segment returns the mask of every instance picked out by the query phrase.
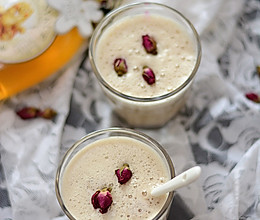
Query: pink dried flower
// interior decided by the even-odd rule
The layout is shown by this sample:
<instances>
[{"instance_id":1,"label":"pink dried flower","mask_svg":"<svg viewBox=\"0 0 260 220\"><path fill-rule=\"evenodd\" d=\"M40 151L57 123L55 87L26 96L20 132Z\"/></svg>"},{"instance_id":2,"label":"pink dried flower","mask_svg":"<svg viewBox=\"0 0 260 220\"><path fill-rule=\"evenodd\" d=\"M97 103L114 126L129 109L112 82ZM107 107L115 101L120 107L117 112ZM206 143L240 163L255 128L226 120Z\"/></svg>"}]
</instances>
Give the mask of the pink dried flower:
<instances>
[{"instance_id":1,"label":"pink dried flower","mask_svg":"<svg viewBox=\"0 0 260 220\"><path fill-rule=\"evenodd\" d=\"M37 118L42 117L40 118L50 119L54 118L57 114L58 113L54 110L50 108L47 108L44 110L43 111L38 108L34 107L25 107L20 110L16 112L19 117L25 120L30 119Z\"/></svg>"},{"instance_id":2,"label":"pink dried flower","mask_svg":"<svg viewBox=\"0 0 260 220\"><path fill-rule=\"evenodd\" d=\"M150 54L156 55L157 53L157 44L153 37L152 37L147 34L148 35L143 35L142 38L142 43L147 53L152 53Z\"/></svg>"},{"instance_id":3,"label":"pink dried flower","mask_svg":"<svg viewBox=\"0 0 260 220\"><path fill-rule=\"evenodd\" d=\"M50 108L46 108L45 110L39 112L38 115L38 116L46 119L50 119L54 118L57 114L58 113L54 110Z\"/></svg>"},{"instance_id":4,"label":"pink dried flower","mask_svg":"<svg viewBox=\"0 0 260 220\"><path fill-rule=\"evenodd\" d=\"M91 202L94 208L95 209L99 208L100 213L104 214L105 213L109 210L108 209L111 205L113 201L112 199L111 190L113 189L109 188L106 187L101 190L96 191L92 196L91 198Z\"/></svg>"},{"instance_id":5,"label":"pink dried flower","mask_svg":"<svg viewBox=\"0 0 260 220\"><path fill-rule=\"evenodd\" d=\"M33 107L25 107L20 110L16 112L18 116L21 116L19 117L25 120L34 118L38 117L38 113L40 112L40 109Z\"/></svg>"},{"instance_id":6,"label":"pink dried flower","mask_svg":"<svg viewBox=\"0 0 260 220\"><path fill-rule=\"evenodd\" d=\"M259 95L258 95L255 93L247 93L245 96L250 100L256 103L260 103L260 99Z\"/></svg>"},{"instance_id":7,"label":"pink dried flower","mask_svg":"<svg viewBox=\"0 0 260 220\"><path fill-rule=\"evenodd\" d=\"M126 163L119 169L115 170L115 173L118 179L118 182L121 184L123 184L127 182L132 176L132 171L130 169L128 164Z\"/></svg>"},{"instance_id":8,"label":"pink dried flower","mask_svg":"<svg viewBox=\"0 0 260 220\"><path fill-rule=\"evenodd\" d=\"M146 66L143 67L143 71L142 75L145 81L150 85L154 83L155 83L155 75L152 69Z\"/></svg>"},{"instance_id":9,"label":"pink dried flower","mask_svg":"<svg viewBox=\"0 0 260 220\"><path fill-rule=\"evenodd\" d=\"M114 60L114 70L117 72L118 76L122 76L123 74L127 73L127 69L128 69L126 62L126 60L122 58L118 58Z\"/></svg>"}]
</instances>

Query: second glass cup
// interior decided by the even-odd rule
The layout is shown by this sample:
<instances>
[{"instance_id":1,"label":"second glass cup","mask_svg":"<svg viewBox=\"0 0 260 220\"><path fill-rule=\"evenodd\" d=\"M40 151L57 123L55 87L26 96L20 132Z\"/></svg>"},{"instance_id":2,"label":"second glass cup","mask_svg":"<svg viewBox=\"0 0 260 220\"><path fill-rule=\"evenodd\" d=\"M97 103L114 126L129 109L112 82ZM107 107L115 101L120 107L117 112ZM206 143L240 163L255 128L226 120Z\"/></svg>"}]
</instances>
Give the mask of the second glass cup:
<instances>
[{"instance_id":1,"label":"second glass cup","mask_svg":"<svg viewBox=\"0 0 260 220\"><path fill-rule=\"evenodd\" d=\"M135 219L166 220L173 200L174 192L170 192L158 197L153 197L150 192L153 188L166 182L175 176L174 168L171 159L162 146L150 137L142 133L130 129L120 128L108 128L91 133L84 137L73 145L67 152L61 162L57 171L56 182L56 194L59 202L63 210L71 220L95 219ZM120 169L122 164L127 173L122 174L123 170ZM96 198L100 196L100 199L98 204ZM128 176L130 169L133 175ZM102 201L108 206L101 205ZM121 172L121 177L119 178L119 172Z\"/></svg>"},{"instance_id":2,"label":"second glass cup","mask_svg":"<svg viewBox=\"0 0 260 220\"><path fill-rule=\"evenodd\" d=\"M123 6L113 11L104 18L95 29L90 42L89 55L93 70L103 90L109 99L115 112L131 126L149 128L162 126L172 118L185 103L190 88L199 66L201 58L201 47L199 37L191 22L180 13L174 9L162 4L144 2L146 3L137 3Z\"/></svg>"}]
</instances>

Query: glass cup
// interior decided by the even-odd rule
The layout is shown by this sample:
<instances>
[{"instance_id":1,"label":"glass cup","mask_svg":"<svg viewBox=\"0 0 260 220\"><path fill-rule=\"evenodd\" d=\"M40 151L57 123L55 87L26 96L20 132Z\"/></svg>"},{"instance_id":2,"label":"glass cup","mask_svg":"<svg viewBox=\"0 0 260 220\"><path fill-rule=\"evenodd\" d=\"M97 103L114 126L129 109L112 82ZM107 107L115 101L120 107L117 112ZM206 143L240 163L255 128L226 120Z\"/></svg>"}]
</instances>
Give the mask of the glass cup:
<instances>
[{"instance_id":1,"label":"glass cup","mask_svg":"<svg viewBox=\"0 0 260 220\"><path fill-rule=\"evenodd\" d=\"M150 3L145 2L141 3L136 3L123 6L113 11L105 17L102 20L96 28L91 38L89 48L89 55L92 67L96 77L113 108L115 112L131 126L135 127L152 128L161 127L173 117L185 103L193 81L200 64L201 56L201 48L199 36L190 21L179 12L172 8L158 3ZM129 16L145 14L147 11L151 14L160 15L172 19L176 22L181 25L191 38L193 44L195 49L196 59L193 69L187 79L175 89L166 94L149 98L143 98L127 95L114 88L104 80L98 66L96 61L97 53L97 46L101 37L110 27L121 19Z\"/></svg>"},{"instance_id":2,"label":"glass cup","mask_svg":"<svg viewBox=\"0 0 260 220\"><path fill-rule=\"evenodd\" d=\"M74 144L66 153L61 161L57 171L55 184L56 194L59 203L61 207L64 212L70 219L74 220L76 219L72 214L70 210L66 205L63 199L62 190L62 184L64 172L68 166L68 165L77 153L93 142L111 137L124 137L133 139L134 141L138 141L144 144L149 148L153 150L159 157L165 166L168 174L168 179L172 179L175 175L174 167L170 157L163 147L157 142L148 136L140 132L133 130L125 128L118 128L110 128L97 131L91 133L81 139ZM167 194L166 199L161 209L153 219L154 220L166 220L170 210L174 195L174 191Z\"/></svg>"}]
</instances>

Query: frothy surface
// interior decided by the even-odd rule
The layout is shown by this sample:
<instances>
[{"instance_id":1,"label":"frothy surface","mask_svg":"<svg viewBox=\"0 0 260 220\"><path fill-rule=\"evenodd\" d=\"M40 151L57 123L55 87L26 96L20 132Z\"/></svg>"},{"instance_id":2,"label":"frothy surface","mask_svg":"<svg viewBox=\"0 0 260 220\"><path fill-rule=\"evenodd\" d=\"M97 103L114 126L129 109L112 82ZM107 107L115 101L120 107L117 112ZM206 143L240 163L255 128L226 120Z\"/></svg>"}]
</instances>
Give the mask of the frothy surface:
<instances>
[{"instance_id":1,"label":"frothy surface","mask_svg":"<svg viewBox=\"0 0 260 220\"><path fill-rule=\"evenodd\" d=\"M138 141L123 137L111 137L109 138L97 141L80 151L72 160L69 164L64 173L61 192L66 206L76 218L77 220L100 219L151 219L155 216L162 207L166 200L166 196L157 197L153 197L149 194L152 188L165 182L169 179L168 171L163 162L154 151L150 149L144 144ZM102 214L96 209L94 209L91 203L91 196L99 189L107 186L112 186L112 191L113 203L106 214ZM128 163L133 173L132 177L125 185L120 185L115 174L115 170L121 167L124 163Z\"/></svg>"},{"instance_id":2,"label":"frothy surface","mask_svg":"<svg viewBox=\"0 0 260 220\"><path fill-rule=\"evenodd\" d=\"M12 19L13 24L19 24L23 30L22 33L18 32L11 38L7 40L0 40L0 61L4 63L17 63L27 61L39 55L47 49L51 44L54 40L56 35L54 28L58 15L58 13L47 4L46 0L26 0L22 1L17 1L27 3L26 6L31 10L31 14L27 18L26 14L21 13L26 10L24 5L21 6L21 11L17 11L13 14L8 14ZM7 13L8 10L16 8L18 4L12 4L16 1L6 1L6 6L8 7L2 9L0 4L0 13ZM21 23L15 19L18 19L22 20L22 18L25 20Z\"/></svg>"},{"instance_id":3,"label":"frothy surface","mask_svg":"<svg viewBox=\"0 0 260 220\"><path fill-rule=\"evenodd\" d=\"M162 16L149 14L139 15L124 18L114 24L105 31L97 46L96 60L100 73L106 82L119 91L125 94L136 97L153 97L168 93L178 87L185 82L190 75L194 67L196 61L195 46L190 37L181 25L171 19ZM157 41L158 55L147 54L142 45L142 36L147 34L151 36ZM113 68L113 61L119 57L126 59L128 67L128 73L119 78ZM152 85L147 84L142 77L143 66L149 66L154 71L156 78L156 83Z\"/></svg>"}]
</instances>

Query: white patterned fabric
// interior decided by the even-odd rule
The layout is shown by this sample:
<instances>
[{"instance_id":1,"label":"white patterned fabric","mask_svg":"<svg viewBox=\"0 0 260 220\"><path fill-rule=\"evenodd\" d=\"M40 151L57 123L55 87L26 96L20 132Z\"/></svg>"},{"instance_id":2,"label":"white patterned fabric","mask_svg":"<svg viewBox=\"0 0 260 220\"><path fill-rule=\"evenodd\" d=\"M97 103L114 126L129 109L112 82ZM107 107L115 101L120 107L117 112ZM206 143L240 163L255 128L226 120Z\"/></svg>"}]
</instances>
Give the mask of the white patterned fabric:
<instances>
[{"instance_id":1,"label":"white patterned fabric","mask_svg":"<svg viewBox=\"0 0 260 220\"><path fill-rule=\"evenodd\" d=\"M163 0L162 2L178 9L193 22L201 37L202 47L202 62L196 77L191 95L186 105L179 114L163 127L159 129L137 129L149 135L158 141L169 153L175 166L177 174L197 164L202 167L202 174L199 180L186 187L179 189L178 193L192 214L189 219L200 220L218 220L222 219L231 220L255 220L260 219L260 104L252 102L245 97L245 93L250 92L260 93L260 78L256 71L256 66L260 64L260 0ZM79 66L77 62L62 73L57 74L38 85L5 101L0 108L0 219L27 220L58 220L67 219L62 212L55 198L54 185L55 172L60 158L71 145L82 136L92 131L113 126L128 126L114 115L99 86L91 69L88 57L84 55L84 60ZM36 105L43 108L51 106L59 112L54 122L40 119L28 121L23 121L16 116L15 109L25 105Z\"/></svg>"}]
</instances>

